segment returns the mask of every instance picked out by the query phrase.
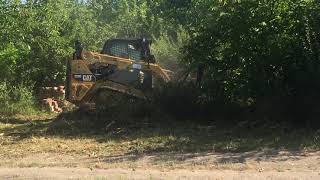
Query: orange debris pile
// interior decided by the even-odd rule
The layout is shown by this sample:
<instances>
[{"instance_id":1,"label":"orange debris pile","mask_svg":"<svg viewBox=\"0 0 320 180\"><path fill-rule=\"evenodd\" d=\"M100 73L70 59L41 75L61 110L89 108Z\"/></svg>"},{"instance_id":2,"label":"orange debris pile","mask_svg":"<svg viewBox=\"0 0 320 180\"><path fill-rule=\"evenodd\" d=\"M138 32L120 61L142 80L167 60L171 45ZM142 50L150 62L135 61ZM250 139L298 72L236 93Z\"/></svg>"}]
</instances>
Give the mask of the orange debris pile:
<instances>
[{"instance_id":1,"label":"orange debris pile","mask_svg":"<svg viewBox=\"0 0 320 180\"><path fill-rule=\"evenodd\" d=\"M42 104L43 108L51 112L54 112L59 113L63 112L64 102L65 89L64 86L58 86L56 87L45 87L41 88L40 93L39 95L42 100Z\"/></svg>"}]
</instances>

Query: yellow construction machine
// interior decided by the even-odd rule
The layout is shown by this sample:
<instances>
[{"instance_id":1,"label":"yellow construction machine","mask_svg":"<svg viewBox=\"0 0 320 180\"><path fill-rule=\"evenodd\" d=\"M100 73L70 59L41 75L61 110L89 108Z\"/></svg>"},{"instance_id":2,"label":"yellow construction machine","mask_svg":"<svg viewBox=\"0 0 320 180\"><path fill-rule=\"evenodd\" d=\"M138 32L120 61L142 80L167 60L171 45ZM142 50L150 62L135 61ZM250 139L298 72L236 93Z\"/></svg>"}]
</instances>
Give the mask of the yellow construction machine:
<instances>
[{"instance_id":1,"label":"yellow construction machine","mask_svg":"<svg viewBox=\"0 0 320 180\"><path fill-rule=\"evenodd\" d=\"M165 70L157 64L153 55L151 54L150 49L151 41L144 38L140 39L111 39L106 42L101 52L97 53L85 50L80 42L76 40L75 47L75 52L72 60L67 61L66 84L66 99L78 106L83 106L92 109L96 108L96 102L102 99L104 99L98 95L102 92L108 92L109 96L103 100L113 102L114 93L142 99L148 99L148 94L153 88L155 79L159 79L165 82L171 81L167 70Z\"/></svg>"}]
</instances>

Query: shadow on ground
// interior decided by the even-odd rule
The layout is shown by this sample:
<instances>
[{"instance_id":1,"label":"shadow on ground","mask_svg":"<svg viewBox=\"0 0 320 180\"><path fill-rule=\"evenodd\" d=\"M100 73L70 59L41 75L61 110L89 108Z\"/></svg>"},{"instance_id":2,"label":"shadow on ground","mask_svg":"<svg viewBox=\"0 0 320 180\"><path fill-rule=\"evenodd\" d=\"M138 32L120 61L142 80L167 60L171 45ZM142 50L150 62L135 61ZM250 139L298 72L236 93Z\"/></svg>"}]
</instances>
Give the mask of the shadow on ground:
<instances>
[{"instance_id":1,"label":"shadow on ground","mask_svg":"<svg viewBox=\"0 0 320 180\"><path fill-rule=\"evenodd\" d=\"M234 126L222 127L214 123L204 125L200 125L195 123L176 121L171 118L158 116L154 117L129 117L118 115L103 115L89 114L77 112L70 112L48 118L43 118L31 120L25 120L17 118L0 118L0 123L7 125L1 128L3 135L12 137L15 141L19 141L33 137L58 137L66 139L72 139L77 137L94 139L98 143L103 143L111 141L118 143L127 142L128 150L124 155L103 157L107 163L130 161L136 161L147 156L157 161L185 161L196 158L209 156L214 154L219 163L244 163L248 159L252 159L256 161L271 160L284 150L290 153L283 155L281 160L285 161L289 159L293 160L303 155L302 150L306 148L314 150L319 150L320 143L319 132L304 130L288 130L269 128L254 128Z\"/></svg>"},{"instance_id":2,"label":"shadow on ground","mask_svg":"<svg viewBox=\"0 0 320 180\"><path fill-rule=\"evenodd\" d=\"M199 153L161 153L139 154L132 154L117 156L109 156L103 157L105 163L110 163L133 162L142 161L147 158L148 161L157 162L170 162L174 161L176 163L192 163L193 165L212 164L244 164L249 161L264 162L268 161L268 162L291 161L298 161L303 157L307 155L301 151L292 151L270 150L264 151L256 151L233 153L224 153L220 152L216 153L205 152Z\"/></svg>"}]
</instances>

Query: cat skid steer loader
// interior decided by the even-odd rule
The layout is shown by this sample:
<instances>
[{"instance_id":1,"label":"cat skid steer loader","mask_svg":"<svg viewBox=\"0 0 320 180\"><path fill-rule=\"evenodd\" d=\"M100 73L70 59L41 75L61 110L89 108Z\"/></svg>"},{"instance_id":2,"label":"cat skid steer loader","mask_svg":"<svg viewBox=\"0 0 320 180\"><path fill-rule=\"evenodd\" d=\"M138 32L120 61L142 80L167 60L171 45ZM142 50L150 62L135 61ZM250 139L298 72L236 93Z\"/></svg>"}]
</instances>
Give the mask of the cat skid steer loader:
<instances>
[{"instance_id":1,"label":"cat skid steer loader","mask_svg":"<svg viewBox=\"0 0 320 180\"><path fill-rule=\"evenodd\" d=\"M114 103L113 101L119 99L119 95L141 99L148 99L147 95L152 89L155 79L159 79L165 82L171 81L168 75L168 71L163 69L155 62L155 58L150 52L150 47L151 41L146 39L113 39L107 41L102 49L101 53L97 53L85 50L78 40L75 44L75 48L76 50L72 60L67 61L66 84L66 99L79 107L83 107L91 109L95 109L98 101L108 101L103 104ZM108 96L101 97L101 93L104 93L107 92Z\"/></svg>"}]
</instances>

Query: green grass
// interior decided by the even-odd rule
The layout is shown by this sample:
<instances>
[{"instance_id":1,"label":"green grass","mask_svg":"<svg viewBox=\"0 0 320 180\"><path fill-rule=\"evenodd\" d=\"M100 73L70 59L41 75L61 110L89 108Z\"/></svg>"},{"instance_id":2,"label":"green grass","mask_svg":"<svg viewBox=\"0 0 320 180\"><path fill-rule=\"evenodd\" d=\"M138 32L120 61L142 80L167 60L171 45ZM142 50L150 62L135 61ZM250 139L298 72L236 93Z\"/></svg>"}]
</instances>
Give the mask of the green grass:
<instances>
[{"instance_id":1,"label":"green grass","mask_svg":"<svg viewBox=\"0 0 320 180\"><path fill-rule=\"evenodd\" d=\"M302 155L304 151L320 151L320 131L296 130L289 130L266 128L253 128L234 126L223 126L218 124L204 125L176 121L170 118L157 115L147 118L124 118L128 115L111 116L106 115L100 116L74 112L59 115L47 114L32 116L0 116L0 167L78 167L99 168L126 168L131 169L140 167L165 169L186 168L209 168L242 170L253 167L245 165L246 161L272 158L282 156L280 152L287 151L293 155L297 153ZM214 155L214 160L200 160L210 155ZM112 121L117 121L106 130L105 127Z\"/></svg>"},{"instance_id":2,"label":"green grass","mask_svg":"<svg viewBox=\"0 0 320 180\"><path fill-rule=\"evenodd\" d=\"M12 115L17 114L32 115L36 115L42 112L37 108L36 98L33 95L33 93L32 86L25 86L21 84L16 85L5 82L0 82L0 114Z\"/></svg>"},{"instance_id":3,"label":"green grass","mask_svg":"<svg viewBox=\"0 0 320 180\"><path fill-rule=\"evenodd\" d=\"M78 148L68 148L74 153L83 153L82 143L88 143L88 152L92 147L98 155L127 154L148 154L168 152L178 153L227 152L239 152L258 151L263 149L296 150L318 150L320 146L320 131L311 131L303 129L299 130L285 130L280 128L276 129L239 127L220 127L214 124L203 126L197 124L177 122L169 118L158 118L154 119L146 118L118 119L114 117L110 120L108 117L98 118L94 115L74 114L70 113L58 116L54 115L30 116L1 117L0 121L1 143L10 148L23 148L23 142L30 142L30 140L41 140L40 144L47 142L42 139L47 140L49 144L53 142L52 149L50 146L38 146L33 150L36 152L60 152L60 149L55 149L61 142L62 146L67 142L73 144L81 143ZM111 120L117 120L107 131L105 128ZM1 151L2 155L7 151Z\"/></svg>"}]
</instances>

